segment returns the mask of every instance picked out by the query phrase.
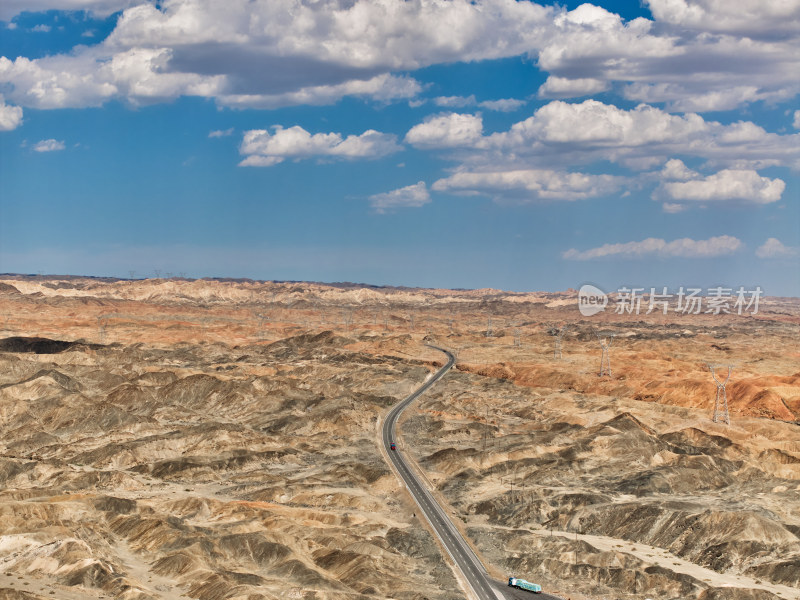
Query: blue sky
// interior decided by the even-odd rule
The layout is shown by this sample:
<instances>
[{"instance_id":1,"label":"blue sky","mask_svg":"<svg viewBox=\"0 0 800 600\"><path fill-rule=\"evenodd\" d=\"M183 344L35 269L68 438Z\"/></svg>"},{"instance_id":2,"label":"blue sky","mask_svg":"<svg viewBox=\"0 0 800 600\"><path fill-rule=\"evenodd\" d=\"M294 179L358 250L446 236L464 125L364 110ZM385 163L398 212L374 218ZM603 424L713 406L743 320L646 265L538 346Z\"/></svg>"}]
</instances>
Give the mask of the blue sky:
<instances>
[{"instance_id":1,"label":"blue sky","mask_svg":"<svg viewBox=\"0 0 800 600\"><path fill-rule=\"evenodd\" d=\"M621 287L762 287L767 294L800 296L800 114L798 100L800 1L765 8L761 2L719 3L712 0L541 4L514 0L329 2L169 0L156 4L140 0L9 0L0 11L0 272L60 273L143 277L159 273L445 287L559 290L591 282L610 292Z\"/></svg>"}]
</instances>

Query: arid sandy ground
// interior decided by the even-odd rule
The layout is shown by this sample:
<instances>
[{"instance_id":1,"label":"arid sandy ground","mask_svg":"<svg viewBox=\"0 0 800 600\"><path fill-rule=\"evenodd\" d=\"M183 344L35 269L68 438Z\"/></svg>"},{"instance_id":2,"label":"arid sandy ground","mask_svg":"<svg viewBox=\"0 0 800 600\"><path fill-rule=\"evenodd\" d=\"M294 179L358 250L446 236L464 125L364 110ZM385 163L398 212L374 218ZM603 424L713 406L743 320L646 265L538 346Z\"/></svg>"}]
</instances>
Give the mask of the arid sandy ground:
<instances>
[{"instance_id":1,"label":"arid sandy ground","mask_svg":"<svg viewBox=\"0 0 800 600\"><path fill-rule=\"evenodd\" d=\"M423 380L443 355L425 346L430 340L459 352L458 367L405 417L401 447L416 459L497 577L513 574L542 582L547 590L574 598L670 598L737 599L800 598L800 324L800 302L767 298L756 315L578 315L573 294L511 294L490 290L462 291L394 289L292 283L162 280L131 281L11 276L0 278L0 483L0 598L463 598L431 535L424 529L377 448L379 415ZM728 389L732 426L710 422L716 388L705 364L735 365ZM600 351L595 332L615 333L610 355L613 377L598 377ZM562 359L553 358L552 328L566 324Z\"/></svg>"}]
</instances>

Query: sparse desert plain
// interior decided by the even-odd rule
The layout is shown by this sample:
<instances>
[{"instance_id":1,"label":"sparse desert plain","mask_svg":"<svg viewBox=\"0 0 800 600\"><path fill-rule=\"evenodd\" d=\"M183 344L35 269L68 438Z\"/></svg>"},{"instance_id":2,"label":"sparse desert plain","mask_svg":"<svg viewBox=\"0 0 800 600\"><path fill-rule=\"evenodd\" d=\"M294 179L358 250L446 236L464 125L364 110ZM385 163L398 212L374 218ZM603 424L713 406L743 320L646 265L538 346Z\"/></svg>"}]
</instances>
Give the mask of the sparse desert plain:
<instances>
[{"instance_id":1,"label":"sparse desert plain","mask_svg":"<svg viewBox=\"0 0 800 600\"><path fill-rule=\"evenodd\" d=\"M443 552L380 452L381 417L446 361L430 342L457 352L456 367L402 415L399 450L414 460L438 498L497 580L514 575L541 583L548 592L574 600L643 599L753 600L800 599L800 300L764 297L756 314L603 314L581 317L574 292L521 294L489 290L454 291L285 282L165 279L134 280L4 275L0 285L0 599L179 599L454 599L466 597ZM734 366L727 390L731 424L712 421L717 388L706 365ZM599 377L601 349L597 335L614 338L609 351L612 376ZM561 357L554 357L555 330L565 325Z\"/></svg>"}]
</instances>

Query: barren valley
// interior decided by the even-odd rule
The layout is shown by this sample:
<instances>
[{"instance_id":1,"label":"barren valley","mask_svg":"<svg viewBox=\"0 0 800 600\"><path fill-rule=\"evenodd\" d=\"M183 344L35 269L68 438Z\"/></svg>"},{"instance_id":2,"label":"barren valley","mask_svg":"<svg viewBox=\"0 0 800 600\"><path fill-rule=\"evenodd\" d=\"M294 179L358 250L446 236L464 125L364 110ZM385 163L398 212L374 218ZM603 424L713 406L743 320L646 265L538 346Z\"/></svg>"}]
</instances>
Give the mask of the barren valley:
<instances>
[{"instance_id":1,"label":"barren valley","mask_svg":"<svg viewBox=\"0 0 800 600\"><path fill-rule=\"evenodd\" d=\"M72 277L2 276L0 285L0 599L83 598L153 599L384 598L445 600L465 597L445 555L381 454L379 436L381 417L445 361L431 342L457 353L457 366L403 415L399 450L412 459L494 577L520 576L541 583L546 591L574 600L625 598L728 600L800 599L800 303L797 299L763 298L758 314L579 315L574 292L517 294L491 290L451 291L285 282L161 279L128 281ZM706 365L733 366L727 389L731 424L711 422L717 388ZM610 351L612 377L600 377L599 337L614 336ZM554 332L565 325L561 357L554 357Z\"/></svg>"}]
</instances>

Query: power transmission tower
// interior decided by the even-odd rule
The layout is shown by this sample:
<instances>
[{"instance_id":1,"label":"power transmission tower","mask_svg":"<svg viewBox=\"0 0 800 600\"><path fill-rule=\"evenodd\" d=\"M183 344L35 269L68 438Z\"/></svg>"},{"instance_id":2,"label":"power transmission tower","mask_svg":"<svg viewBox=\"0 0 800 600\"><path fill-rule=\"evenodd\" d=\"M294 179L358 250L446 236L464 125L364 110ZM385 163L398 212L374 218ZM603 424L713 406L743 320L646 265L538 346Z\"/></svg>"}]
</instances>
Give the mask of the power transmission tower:
<instances>
[{"instance_id":1,"label":"power transmission tower","mask_svg":"<svg viewBox=\"0 0 800 600\"><path fill-rule=\"evenodd\" d=\"M264 313L258 313L254 311L253 314L258 320L257 331L257 337L262 338L266 337L265 327L265 323L269 320L269 316Z\"/></svg>"},{"instance_id":2,"label":"power transmission tower","mask_svg":"<svg viewBox=\"0 0 800 600\"><path fill-rule=\"evenodd\" d=\"M563 358L562 349L562 340L569 326L565 325L560 328L553 330L554 334L554 348L553 355L554 359L559 359Z\"/></svg>"},{"instance_id":3,"label":"power transmission tower","mask_svg":"<svg viewBox=\"0 0 800 600\"><path fill-rule=\"evenodd\" d=\"M601 335L596 332L595 333L601 345L601 360L599 376L601 377L605 375L613 378L610 364L610 348L614 338L614 334L609 334Z\"/></svg>"},{"instance_id":4,"label":"power transmission tower","mask_svg":"<svg viewBox=\"0 0 800 600\"><path fill-rule=\"evenodd\" d=\"M481 460L481 464L483 465L487 448L488 447L494 447L494 438L493 434L490 439L490 427L489 412L489 408L487 405L483 432L483 450Z\"/></svg>"},{"instance_id":5,"label":"power transmission tower","mask_svg":"<svg viewBox=\"0 0 800 600\"><path fill-rule=\"evenodd\" d=\"M713 378L716 383L717 388L713 418L713 422L718 422L723 421L730 426L730 421L728 407L726 389L726 385L730 379L733 367L727 364L728 373L724 381L719 380L715 372L715 368L720 368L712 365L708 365Z\"/></svg>"},{"instance_id":6,"label":"power transmission tower","mask_svg":"<svg viewBox=\"0 0 800 600\"><path fill-rule=\"evenodd\" d=\"M486 445L488 433L488 406L486 412L486 419L485 424L483 430L483 449L481 455L481 465L483 465L485 458L486 449Z\"/></svg>"},{"instance_id":7,"label":"power transmission tower","mask_svg":"<svg viewBox=\"0 0 800 600\"><path fill-rule=\"evenodd\" d=\"M311 304L311 310L312 314L317 316L317 320L319 317L319 305L317 301L312 299ZM309 316L310 320L311 316Z\"/></svg>"},{"instance_id":8,"label":"power transmission tower","mask_svg":"<svg viewBox=\"0 0 800 600\"><path fill-rule=\"evenodd\" d=\"M136 271L134 270L129 270L129 279L133 280L134 278L135 280Z\"/></svg>"},{"instance_id":9,"label":"power transmission tower","mask_svg":"<svg viewBox=\"0 0 800 600\"><path fill-rule=\"evenodd\" d=\"M106 339L106 331L108 324L108 316L102 315L97 318L98 330L99 335L100 343L105 343Z\"/></svg>"},{"instance_id":10,"label":"power transmission tower","mask_svg":"<svg viewBox=\"0 0 800 600\"><path fill-rule=\"evenodd\" d=\"M492 322L491 317L487 317L487 328L486 337L488 338L492 337Z\"/></svg>"}]
</instances>

